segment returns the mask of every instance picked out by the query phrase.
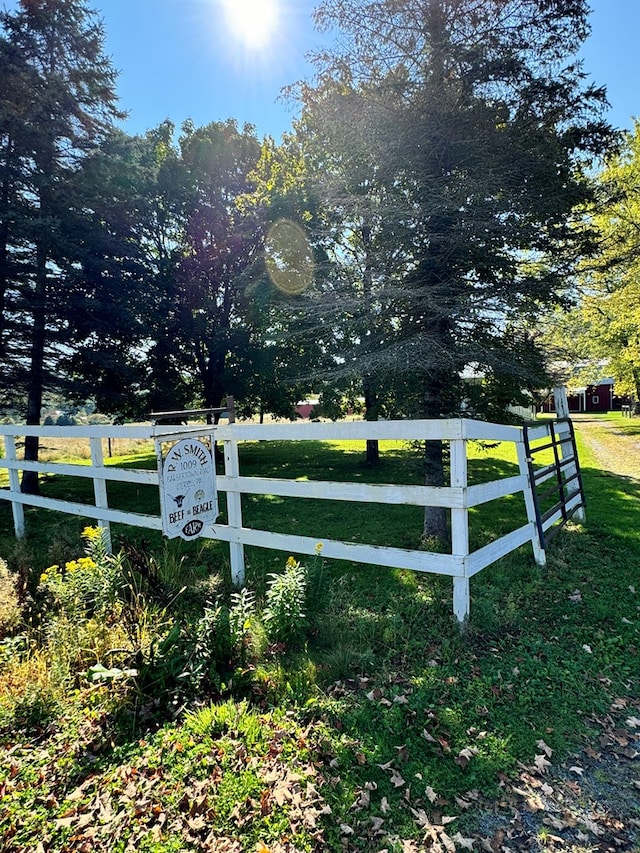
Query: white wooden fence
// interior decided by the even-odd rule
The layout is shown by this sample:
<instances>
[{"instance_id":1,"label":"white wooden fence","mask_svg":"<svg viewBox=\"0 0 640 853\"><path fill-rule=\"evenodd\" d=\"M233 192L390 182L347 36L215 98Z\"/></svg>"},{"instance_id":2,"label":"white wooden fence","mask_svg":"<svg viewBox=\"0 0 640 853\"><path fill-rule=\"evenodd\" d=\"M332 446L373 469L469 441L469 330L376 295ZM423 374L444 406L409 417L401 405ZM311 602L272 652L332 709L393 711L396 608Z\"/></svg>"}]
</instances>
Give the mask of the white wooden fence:
<instances>
[{"instance_id":1,"label":"white wooden fence","mask_svg":"<svg viewBox=\"0 0 640 853\"><path fill-rule=\"evenodd\" d=\"M179 437L211 435L224 446L224 474L217 477L218 490L227 493L227 523L205 527L204 536L229 542L232 579L237 586L244 582L244 546L250 545L297 554L314 554L320 542L323 557L450 576L453 581L453 611L460 624L468 618L470 604L469 581L475 574L520 546L531 542L536 562L545 565L545 555L536 523L535 510L521 428L464 419L437 420L279 424L259 425L233 423L214 427L156 427L134 426L36 427L0 425L5 451L0 467L8 470L9 488L0 489L0 499L11 502L15 532L19 538L25 535L24 505L54 510L96 520L108 534L111 522L161 530L161 517L109 508L107 494L107 481L145 485L159 485L158 470L132 470L104 464L103 439L173 439ZM327 441L340 440L440 440L450 443L450 483L442 487L413 485L345 483L242 476L238 447L244 441ZM279 533L243 526L242 495L262 495L355 502L444 507L450 511L452 552L438 553ZM469 509L501 497L523 492L528 523L476 550L469 551ZM512 442L516 449L520 473L487 483L469 485L467 447L468 441ZM17 438L35 434L43 438L83 438L90 443L91 465L22 461L17 451ZM20 470L87 478L93 480L94 504L86 504L20 493ZM530 440L547 439L550 430L543 423L529 432ZM578 506L582 498L577 492L566 505L568 509ZM545 521L545 530L561 519L559 513Z\"/></svg>"}]
</instances>

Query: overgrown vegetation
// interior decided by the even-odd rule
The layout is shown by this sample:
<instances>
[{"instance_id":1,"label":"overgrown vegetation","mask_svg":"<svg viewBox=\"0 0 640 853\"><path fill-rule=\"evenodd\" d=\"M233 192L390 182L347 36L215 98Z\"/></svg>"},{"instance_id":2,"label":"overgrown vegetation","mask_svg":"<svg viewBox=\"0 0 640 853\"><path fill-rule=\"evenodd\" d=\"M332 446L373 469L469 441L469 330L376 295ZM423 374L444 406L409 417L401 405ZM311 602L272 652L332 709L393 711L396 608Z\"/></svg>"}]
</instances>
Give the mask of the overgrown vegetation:
<instances>
[{"instance_id":1,"label":"overgrown vegetation","mask_svg":"<svg viewBox=\"0 0 640 853\"><path fill-rule=\"evenodd\" d=\"M0 506L0 549L10 570L0 574L2 589L11 589L19 617L3 618L0 648L0 836L3 850L21 853L42 844L44 850L243 851L381 850L525 849L517 836L523 823L539 820L539 849L551 849L562 837L570 850L603 850L618 837L618 849L631 850L640 812L633 800L622 817L590 806L582 748L605 750L606 737L615 745L618 775L640 724L638 669L640 490L636 482L602 474L583 448L583 470L589 503L587 526L570 528L553 541L546 570L538 568L526 548L472 579L471 627L463 638L452 620L449 579L325 561L321 549L308 561L250 549L245 590L231 590L225 547L220 543L165 543L122 530L117 555L106 555L100 530L29 509L27 542L13 543L9 507ZM390 519L389 507L367 507L368 519L354 514L309 516L302 502L248 499L244 514L258 527L261 515L305 530L327 525L357 541L375 532L395 543L420 532L420 516ZM408 447L383 445L381 473L372 472L361 462L361 450L346 444L317 445L307 461L308 476L399 481L419 478L419 462ZM247 446L243 467L294 476L300 447ZM488 479L512 464L501 448L479 448L472 466L475 480ZM512 502L498 502L472 524L478 542L521 510ZM583 786L575 802L559 797L553 771ZM514 806L503 826L498 822L499 801ZM42 486L51 494L70 485L53 479ZM140 494L117 495L140 506Z\"/></svg>"}]
</instances>

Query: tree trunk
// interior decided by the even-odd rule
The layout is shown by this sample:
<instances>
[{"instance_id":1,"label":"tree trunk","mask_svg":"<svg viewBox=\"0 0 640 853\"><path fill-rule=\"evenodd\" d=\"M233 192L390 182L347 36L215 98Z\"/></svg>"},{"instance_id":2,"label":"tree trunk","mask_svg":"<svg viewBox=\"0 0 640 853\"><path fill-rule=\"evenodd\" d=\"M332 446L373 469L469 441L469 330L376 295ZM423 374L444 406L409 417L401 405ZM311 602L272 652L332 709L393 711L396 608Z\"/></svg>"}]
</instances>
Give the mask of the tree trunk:
<instances>
[{"instance_id":1,"label":"tree trunk","mask_svg":"<svg viewBox=\"0 0 640 853\"><path fill-rule=\"evenodd\" d=\"M640 369L635 369L632 371L635 390L635 396L633 408L633 414L637 415L640 414Z\"/></svg>"},{"instance_id":2,"label":"tree trunk","mask_svg":"<svg viewBox=\"0 0 640 853\"><path fill-rule=\"evenodd\" d=\"M424 479L425 485L440 486L445 486L444 450L442 441L425 441L424 462ZM422 540L436 539L443 544L447 542L449 537L446 510L442 507L434 507L426 506L424 510L423 531Z\"/></svg>"},{"instance_id":3,"label":"tree trunk","mask_svg":"<svg viewBox=\"0 0 640 853\"><path fill-rule=\"evenodd\" d=\"M10 199L9 178L7 178L2 185L0 196L0 356L4 355L5 351L4 337L5 321L5 297L9 281L8 268L9 255L8 251L9 237L9 203ZM5 157L8 162L10 143L7 143L7 153Z\"/></svg>"},{"instance_id":4,"label":"tree trunk","mask_svg":"<svg viewBox=\"0 0 640 853\"><path fill-rule=\"evenodd\" d=\"M363 279L363 298L367 327L366 331L370 333L373 329L373 320L370 310L370 305L372 290L374 259L372 255L371 240L371 227L365 224L360 231L365 254L365 259ZM378 420L379 408L379 398L375 390L373 377L368 373L362 376L363 386L363 393L365 405L365 420L374 422ZM377 439L368 439L366 443L366 465L376 465L380 462L379 443Z\"/></svg>"},{"instance_id":5,"label":"tree trunk","mask_svg":"<svg viewBox=\"0 0 640 853\"><path fill-rule=\"evenodd\" d=\"M373 382L371 376L365 375L363 378L363 391L365 406L365 420L373 422L378 420L378 409L379 399L373 388ZM380 459L379 450L379 441L376 439L368 439L366 442L366 465L377 465Z\"/></svg>"},{"instance_id":6,"label":"tree trunk","mask_svg":"<svg viewBox=\"0 0 640 853\"><path fill-rule=\"evenodd\" d=\"M425 485L434 486L445 486L444 450L443 441L426 441L423 460ZM426 506L424 510L423 531L423 541L434 538L443 544L448 542L449 536L446 511L444 507L436 507ZM445 386L442 379L431 377L426 379L423 394L423 416L427 419L438 418L442 416L442 390Z\"/></svg>"},{"instance_id":7,"label":"tree trunk","mask_svg":"<svg viewBox=\"0 0 640 853\"><path fill-rule=\"evenodd\" d=\"M46 335L46 262L45 252L39 248L37 254L36 286L33 307L33 325L31 343L31 361L29 373L26 420L27 425L39 426L40 422L43 392L45 339ZM24 470L21 485L21 492L29 494L39 494L38 472ZM39 453L39 436L26 436L24 456L25 461L38 461Z\"/></svg>"}]
</instances>

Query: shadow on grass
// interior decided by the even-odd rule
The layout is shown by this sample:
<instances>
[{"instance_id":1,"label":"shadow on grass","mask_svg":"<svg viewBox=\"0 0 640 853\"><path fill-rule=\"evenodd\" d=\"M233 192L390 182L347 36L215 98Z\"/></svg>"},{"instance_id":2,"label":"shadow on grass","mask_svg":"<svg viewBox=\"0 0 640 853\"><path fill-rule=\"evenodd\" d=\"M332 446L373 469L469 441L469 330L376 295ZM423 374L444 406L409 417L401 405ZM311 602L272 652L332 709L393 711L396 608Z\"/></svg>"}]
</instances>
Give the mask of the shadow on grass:
<instances>
[{"instance_id":1,"label":"shadow on grass","mask_svg":"<svg viewBox=\"0 0 640 853\"><path fill-rule=\"evenodd\" d=\"M341 501L286 498L269 495L244 495L242 499L244 524L250 527L323 539L332 539L412 549L419 547L422 528L422 508L411 506L387 506L379 504L347 504ZM337 443L325 442L255 442L241 446L241 470L244 476L253 476L363 483L420 484L422 476L422 460L419 452L402 442L382 442L380 465L367 466L364 455L364 442ZM499 535L524 522L524 503L516 497L495 502L472 512L472 541L476 547L491 540L493 529ZM160 509L157 487L108 482L107 487L110 508L158 516ZM93 486L90 480L53 475L41 478L42 495L79 503L93 504ZM486 456L470 460L470 483L480 483L513 475L518 470L515 464L492 457L489 450ZM141 454L117 461L118 467L138 469L155 467L154 454ZM37 536L44 524L43 519L54 514L31 509L26 509L28 537ZM2 520L5 511L10 517L10 506L0 507L0 537L4 528L9 532L11 526ZM226 523L226 496L222 492L220 523ZM150 530L143 535L155 544L158 537ZM91 520L82 519L74 524L78 531ZM141 534L133 531L125 533L140 542Z\"/></svg>"},{"instance_id":2,"label":"shadow on grass","mask_svg":"<svg viewBox=\"0 0 640 853\"><path fill-rule=\"evenodd\" d=\"M370 615L357 607L361 596L353 594L353 635L394 636L390 648L378 641L374 667L345 674L341 689L328 689L326 699L318 703L328 720L367 760L356 771L355 790L372 778L383 795L393 794L389 773L379 767L389 762L418 790L417 776L436 789L463 794L474 787L486 792L496 789L498 773L515 769L517 762L532 762L540 738L554 750L554 762L588 742L615 697L638 697L639 599L635 591L640 560L640 491L638 485L588 469L584 472L590 503L587 525L563 530L548 548L548 567L536 567L525 548L473 577L471 617L467 638L458 638L447 620L449 593L441 579L420 578L422 606L415 595L414 611L402 595L395 610L385 613L372 602ZM344 756L344 764L354 768L353 756Z\"/></svg>"},{"instance_id":3,"label":"shadow on grass","mask_svg":"<svg viewBox=\"0 0 640 853\"><path fill-rule=\"evenodd\" d=\"M326 787L333 811L332 824L350 819L352 805L368 783L377 804L383 796L396 805L386 817L388 827L401 835L415 830L409 810L400 806L401 793L410 785L413 806L430 809L428 788L448 798L477 789L487 794L498 787L500 775L532 761L541 739L552 749L554 763L584 744L615 697L638 697L639 599L635 591L640 560L640 489L639 484L586 467L583 472L588 503L586 524L562 531L550 545L546 569L534 565L530 548L523 548L471 579L471 619L467 636L461 637L451 615L451 579L379 568L324 562L311 577L317 587L309 605L310 628L306 644L288 653L274 653L256 668L252 699L258 706L285 705L293 714L325 725L324 736L336 764L323 768L333 781ZM112 767L133 758L141 731L129 712L119 711L101 721L116 747L106 737L94 746L101 767ZM287 556L261 549L247 549L249 585L262 597L267 573L280 570ZM326 477L327 465L338 466L340 477L378 477L348 453L323 452L306 476ZM516 466L506 460L482 459L473 461L474 478L510 475ZM246 507L247 520L279 514L283 524L291 514L291 508L273 501ZM252 472L275 473L278 463L293 475L292 460L274 461L258 444ZM513 519L514 505L505 504L482 522L490 533ZM370 507L371 525L394 527L386 508ZM79 775L92 773L91 748L77 760ZM341 520L347 533L363 525L351 515ZM29 523L46 525L45 516L32 515ZM386 460L391 470L406 457ZM10 513L0 516L8 532ZM318 522L301 514L300 524ZM396 482L384 472L383 481Z\"/></svg>"}]
</instances>

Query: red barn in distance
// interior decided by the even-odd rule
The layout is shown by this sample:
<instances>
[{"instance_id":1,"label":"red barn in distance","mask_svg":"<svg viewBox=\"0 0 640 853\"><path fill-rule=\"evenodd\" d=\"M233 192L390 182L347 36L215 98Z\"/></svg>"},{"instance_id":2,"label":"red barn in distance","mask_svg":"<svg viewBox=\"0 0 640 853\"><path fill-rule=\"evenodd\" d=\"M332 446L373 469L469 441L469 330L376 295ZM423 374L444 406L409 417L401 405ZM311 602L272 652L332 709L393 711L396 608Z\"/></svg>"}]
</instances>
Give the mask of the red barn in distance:
<instances>
[{"instance_id":1,"label":"red barn in distance","mask_svg":"<svg viewBox=\"0 0 640 853\"><path fill-rule=\"evenodd\" d=\"M620 411L624 405L630 405L630 399L626 396L619 396L614 393L614 380L611 378L602 379L596 384L568 389L568 404L570 412L580 413L581 412L592 413L612 411ZM546 413L554 413L555 409L553 394L551 394L542 405L542 411Z\"/></svg>"}]
</instances>

